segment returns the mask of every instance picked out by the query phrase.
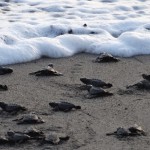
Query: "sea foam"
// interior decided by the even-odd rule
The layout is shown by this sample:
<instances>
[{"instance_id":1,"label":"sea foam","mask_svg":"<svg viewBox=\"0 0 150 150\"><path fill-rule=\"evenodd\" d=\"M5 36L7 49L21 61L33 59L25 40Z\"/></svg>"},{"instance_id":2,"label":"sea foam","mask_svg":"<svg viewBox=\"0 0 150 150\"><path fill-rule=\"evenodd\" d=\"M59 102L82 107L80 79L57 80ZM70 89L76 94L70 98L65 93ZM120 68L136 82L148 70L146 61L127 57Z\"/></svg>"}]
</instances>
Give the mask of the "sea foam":
<instances>
[{"instance_id":1,"label":"sea foam","mask_svg":"<svg viewBox=\"0 0 150 150\"><path fill-rule=\"evenodd\" d=\"M38 59L44 56L53 58L68 57L81 52L95 54L99 54L102 52L108 52L115 56L124 57L130 57L138 55L150 54L150 24L149 20L150 12L149 8L150 6L150 1L134 0L131 2L124 0L95 0L91 1L81 0L74 0L73 2L68 0L58 0L57 2L53 0L41 1L43 0L10 0L10 2L0 1L0 16L1 20L0 29L0 65L20 63Z\"/></svg>"}]
</instances>

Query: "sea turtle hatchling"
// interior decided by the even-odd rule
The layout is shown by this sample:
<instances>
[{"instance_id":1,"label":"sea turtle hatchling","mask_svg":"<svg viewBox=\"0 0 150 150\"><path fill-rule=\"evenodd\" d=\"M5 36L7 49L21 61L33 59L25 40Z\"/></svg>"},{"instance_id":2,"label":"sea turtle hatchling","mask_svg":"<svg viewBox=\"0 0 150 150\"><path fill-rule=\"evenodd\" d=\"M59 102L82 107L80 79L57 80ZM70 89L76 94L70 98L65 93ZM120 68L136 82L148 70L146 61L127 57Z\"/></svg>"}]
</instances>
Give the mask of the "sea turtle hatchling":
<instances>
[{"instance_id":1,"label":"sea turtle hatchling","mask_svg":"<svg viewBox=\"0 0 150 150\"><path fill-rule=\"evenodd\" d=\"M55 111L61 111L68 112L72 110L73 109L81 109L81 106L77 106L71 103L65 102L55 103L57 102L50 102L49 104L53 109Z\"/></svg>"},{"instance_id":2,"label":"sea turtle hatchling","mask_svg":"<svg viewBox=\"0 0 150 150\"><path fill-rule=\"evenodd\" d=\"M40 117L34 114L28 114L26 115L25 115L19 119L15 119L14 121L17 121L17 124L38 124L46 122Z\"/></svg>"},{"instance_id":3,"label":"sea turtle hatchling","mask_svg":"<svg viewBox=\"0 0 150 150\"><path fill-rule=\"evenodd\" d=\"M44 133L41 131L35 128L31 127L29 128L22 133L24 133L31 137L33 139L40 139L44 137Z\"/></svg>"},{"instance_id":4,"label":"sea turtle hatchling","mask_svg":"<svg viewBox=\"0 0 150 150\"><path fill-rule=\"evenodd\" d=\"M102 97L107 96L111 96L114 94L112 93L107 91L101 88L92 86L93 85L87 85L87 88L89 95L86 97L89 98Z\"/></svg>"},{"instance_id":5,"label":"sea turtle hatchling","mask_svg":"<svg viewBox=\"0 0 150 150\"><path fill-rule=\"evenodd\" d=\"M53 68L53 64L49 64L47 67L41 70L35 72L29 73L29 75L42 76L62 76L63 74L57 71Z\"/></svg>"},{"instance_id":6,"label":"sea turtle hatchling","mask_svg":"<svg viewBox=\"0 0 150 150\"><path fill-rule=\"evenodd\" d=\"M117 62L120 60L118 58L114 57L110 54L106 53L101 53L100 56L97 57L95 61L95 62L99 63L110 62Z\"/></svg>"},{"instance_id":7,"label":"sea turtle hatchling","mask_svg":"<svg viewBox=\"0 0 150 150\"><path fill-rule=\"evenodd\" d=\"M127 129L121 127L117 128L118 129L114 132L105 134L108 136L113 135L114 135L118 138L122 138L136 136L146 136L146 132L139 126L135 124L133 127L130 127Z\"/></svg>"},{"instance_id":8,"label":"sea turtle hatchling","mask_svg":"<svg viewBox=\"0 0 150 150\"><path fill-rule=\"evenodd\" d=\"M150 90L150 81L148 80L143 80L139 82L132 85L130 85L125 88L130 89L144 90Z\"/></svg>"},{"instance_id":9,"label":"sea turtle hatchling","mask_svg":"<svg viewBox=\"0 0 150 150\"><path fill-rule=\"evenodd\" d=\"M31 137L26 134L25 134L21 132L8 131L7 133L8 141L11 143L22 143L28 141Z\"/></svg>"},{"instance_id":10,"label":"sea turtle hatchling","mask_svg":"<svg viewBox=\"0 0 150 150\"><path fill-rule=\"evenodd\" d=\"M0 107L1 107L3 111L10 113L14 113L14 114L20 111L25 111L28 109L23 106L16 104L10 104L12 103L8 104L4 102L0 102Z\"/></svg>"},{"instance_id":11,"label":"sea turtle hatchling","mask_svg":"<svg viewBox=\"0 0 150 150\"><path fill-rule=\"evenodd\" d=\"M9 74L13 72L13 69L12 68L4 67L0 66L0 75L2 75Z\"/></svg>"},{"instance_id":12,"label":"sea turtle hatchling","mask_svg":"<svg viewBox=\"0 0 150 150\"><path fill-rule=\"evenodd\" d=\"M56 145L62 143L64 141L70 140L69 139L70 137L63 133L59 133L53 132L47 135L43 138L42 145L44 143Z\"/></svg>"},{"instance_id":13,"label":"sea turtle hatchling","mask_svg":"<svg viewBox=\"0 0 150 150\"><path fill-rule=\"evenodd\" d=\"M129 131L124 128L120 127L118 128L117 129L115 132L110 133L106 133L107 136L114 135L118 137L119 138L121 138L129 136Z\"/></svg>"},{"instance_id":14,"label":"sea turtle hatchling","mask_svg":"<svg viewBox=\"0 0 150 150\"><path fill-rule=\"evenodd\" d=\"M105 88L109 88L113 86L112 85L111 83L107 83L101 80L97 79L92 79L84 78L80 78L80 81L87 85L91 85L97 87Z\"/></svg>"}]
</instances>

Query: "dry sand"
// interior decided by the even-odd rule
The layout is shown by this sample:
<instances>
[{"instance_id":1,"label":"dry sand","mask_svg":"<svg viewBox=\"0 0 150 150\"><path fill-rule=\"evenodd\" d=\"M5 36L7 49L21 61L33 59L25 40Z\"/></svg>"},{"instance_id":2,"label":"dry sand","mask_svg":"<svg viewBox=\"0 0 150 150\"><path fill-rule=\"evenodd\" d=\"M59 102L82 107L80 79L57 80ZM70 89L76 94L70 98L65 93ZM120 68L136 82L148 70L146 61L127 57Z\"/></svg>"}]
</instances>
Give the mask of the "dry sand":
<instances>
[{"instance_id":1,"label":"dry sand","mask_svg":"<svg viewBox=\"0 0 150 150\"><path fill-rule=\"evenodd\" d=\"M121 58L121 61L117 63L106 63L100 64L91 62L96 58L96 55L81 54L69 58L53 59L49 59L47 58L28 63L14 65L10 66L15 70L12 74L8 75L0 76L0 84L4 84L8 85L9 90L4 92L0 91L0 101L21 104L27 107L30 112L34 112L42 117L47 122L40 125L33 125L33 126L44 131L46 133L53 131L64 132L70 135L70 140L60 145L53 146L47 144L42 146L38 146L38 142L34 141L22 144L0 146L0 149L5 150L28 150L46 150L50 149L65 150L72 150L76 149L83 150L149 150L150 148L150 98L150 93L145 91L131 94L120 95L116 92L120 89L125 89L125 86L136 82L142 79L141 74L144 73L150 73L150 56L140 56L132 58ZM79 81L81 77L96 78L112 83L113 87L109 90L113 92L115 96L101 98L89 99L85 98L86 92L79 90L79 86L83 84ZM134 125L135 123L142 126L145 131L149 134L144 137L136 137L129 140L122 140L120 141L114 137L110 136L106 136L106 133L113 131L119 126L128 127ZM17 131L22 131L31 126L31 125L18 125L12 120L23 115L21 114L16 115L13 116L2 113L0 115L0 133L3 135L10 129ZM81 106L82 110L73 111L68 113L56 112L54 114L48 104L49 102L54 101L58 102L61 100L67 101ZM56 70L62 72L65 76L53 77L37 77L28 75L28 73L39 70L50 63L53 63Z\"/></svg>"}]
</instances>

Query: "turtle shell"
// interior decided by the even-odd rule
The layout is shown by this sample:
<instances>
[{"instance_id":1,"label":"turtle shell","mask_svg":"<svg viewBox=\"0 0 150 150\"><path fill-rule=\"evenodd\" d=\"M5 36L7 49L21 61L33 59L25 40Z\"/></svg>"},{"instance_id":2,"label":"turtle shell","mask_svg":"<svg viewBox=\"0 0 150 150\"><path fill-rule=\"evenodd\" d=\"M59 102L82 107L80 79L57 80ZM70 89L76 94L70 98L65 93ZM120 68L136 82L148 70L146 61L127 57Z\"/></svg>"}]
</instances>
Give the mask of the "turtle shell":
<instances>
[{"instance_id":1,"label":"turtle shell","mask_svg":"<svg viewBox=\"0 0 150 150\"><path fill-rule=\"evenodd\" d=\"M59 144L60 140L59 136L54 132L52 133L51 133L45 137L45 140L47 143L54 144L54 145Z\"/></svg>"},{"instance_id":2,"label":"turtle shell","mask_svg":"<svg viewBox=\"0 0 150 150\"><path fill-rule=\"evenodd\" d=\"M101 63L106 62L118 62L119 60L119 59L114 57L110 54L106 53L101 53L100 56L97 57L95 61L96 62L100 63L101 61Z\"/></svg>"},{"instance_id":3,"label":"turtle shell","mask_svg":"<svg viewBox=\"0 0 150 150\"><path fill-rule=\"evenodd\" d=\"M24 115L22 118L18 119L18 123L16 124L26 124L39 123L44 123L45 121L41 118L34 114L27 114L29 115Z\"/></svg>"}]
</instances>

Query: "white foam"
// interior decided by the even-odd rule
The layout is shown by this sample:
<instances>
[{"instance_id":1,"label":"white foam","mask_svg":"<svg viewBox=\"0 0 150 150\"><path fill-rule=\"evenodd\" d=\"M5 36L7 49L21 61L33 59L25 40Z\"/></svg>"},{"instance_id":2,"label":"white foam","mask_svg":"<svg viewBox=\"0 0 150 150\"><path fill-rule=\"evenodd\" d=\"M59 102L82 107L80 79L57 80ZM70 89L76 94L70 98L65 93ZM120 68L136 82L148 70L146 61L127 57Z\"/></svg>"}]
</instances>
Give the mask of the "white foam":
<instances>
[{"instance_id":1,"label":"white foam","mask_svg":"<svg viewBox=\"0 0 150 150\"><path fill-rule=\"evenodd\" d=\"M0 7L0 46L0 65L12 64L17 63L25 62L40 58L44 56L53 58L68 57L81 52L97 54L103 52L107 52L113 55L123 57L129 57L137 55L150 54L150 25L149 21L150 11L149 9L150 5L150 1L142 0L134 0L131 2L124 0L92 0L94 1L76 0L72 1L66 0L51 0L47 1L37 0L10 0L10 2L5 2L1 0ZM86 22L87 26L83 26Z\"/></svg>"}]
</instances>

